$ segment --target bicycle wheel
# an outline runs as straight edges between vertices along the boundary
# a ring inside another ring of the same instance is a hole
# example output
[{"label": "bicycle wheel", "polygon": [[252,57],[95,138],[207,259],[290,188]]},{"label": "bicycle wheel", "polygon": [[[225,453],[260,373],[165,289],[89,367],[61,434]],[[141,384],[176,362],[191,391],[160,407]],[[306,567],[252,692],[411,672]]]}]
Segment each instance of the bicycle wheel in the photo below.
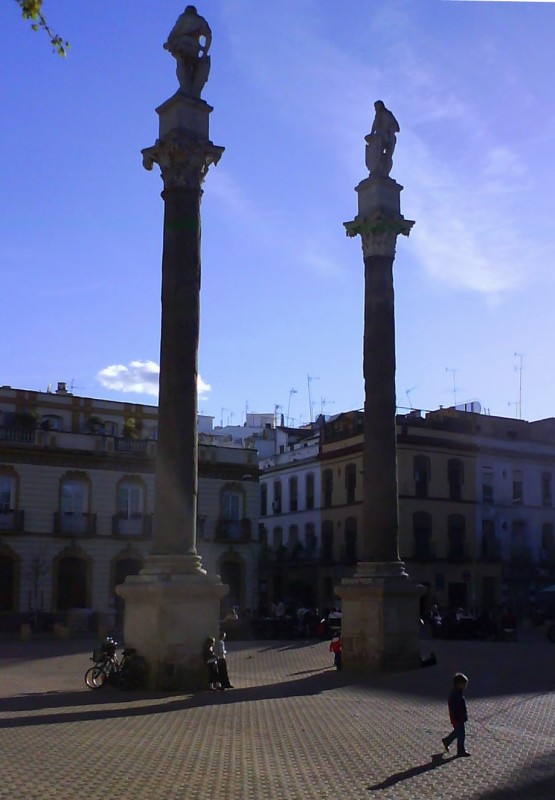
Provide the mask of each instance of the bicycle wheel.
[{"label": "bicycle wheel", "polygon": [[103,686],[106,679],[106,674],[102,666],[98,665],[89,668],[85,674],[85,682],[88,687],[92,689],[99,689]]}]

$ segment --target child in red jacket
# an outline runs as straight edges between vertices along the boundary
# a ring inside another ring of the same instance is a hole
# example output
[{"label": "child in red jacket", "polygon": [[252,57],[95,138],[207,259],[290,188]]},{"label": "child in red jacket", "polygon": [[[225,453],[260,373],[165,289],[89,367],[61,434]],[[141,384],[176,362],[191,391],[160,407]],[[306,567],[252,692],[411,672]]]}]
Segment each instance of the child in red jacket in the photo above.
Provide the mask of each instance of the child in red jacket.
[{"label": "child in red jacket", "polygon": [[453,731],[447,736],[442,739],[443,744],[446,752],[449,752],[449,745],[457,738],[457,757],[466,757],[470,755],[465,749],[465,724],[468,718],[464,692],[468,683],[468,678],[462,673],[455,673],[453,680],[453,688],[448,699],[448,705],[451,724],[453,725]]},{"label": "child in red jacket", "polygon": [[341,634],[339,633],[331,640],[329,650],[334,653],[334,664],[337,670],[341,670]]}]

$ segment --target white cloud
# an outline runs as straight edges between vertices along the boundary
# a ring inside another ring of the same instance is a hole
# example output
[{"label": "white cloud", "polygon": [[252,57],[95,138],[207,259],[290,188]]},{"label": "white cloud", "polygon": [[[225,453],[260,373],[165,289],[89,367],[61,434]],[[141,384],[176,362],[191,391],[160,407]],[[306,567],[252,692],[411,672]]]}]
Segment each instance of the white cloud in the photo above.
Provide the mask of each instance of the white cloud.
[{"label": "white cloud", "polygon": [[[144,361],[134,360],[127,365],[115,364],[106,367],[98,372],[96,378],[104,387],[114,391],[143,394],[158,396],[160,367],[156,362],[149,360]],[[202,397],[211,390],[211,386],[204,381],[199,374],[197,381],[198,394]]]}]

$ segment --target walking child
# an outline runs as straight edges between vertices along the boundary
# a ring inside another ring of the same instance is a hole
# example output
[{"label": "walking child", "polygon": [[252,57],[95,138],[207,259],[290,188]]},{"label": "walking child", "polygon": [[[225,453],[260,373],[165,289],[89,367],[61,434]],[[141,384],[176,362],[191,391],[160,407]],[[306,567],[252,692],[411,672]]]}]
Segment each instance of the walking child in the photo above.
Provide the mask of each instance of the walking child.
[{"label": "walking child", "polygon": [[446,752],[449,752],[449,746],[456,738],[457,742],[457,757],[467,757],[470,755],[465,748],[465,724],[468,719],[467,709],[464,694],[469,679],[462,673],[456,673],[453,678],[453,687],[448,699],[448,705],[451,724],[453,725],[453,731],[448,735],[442,739],[443,744]]}]

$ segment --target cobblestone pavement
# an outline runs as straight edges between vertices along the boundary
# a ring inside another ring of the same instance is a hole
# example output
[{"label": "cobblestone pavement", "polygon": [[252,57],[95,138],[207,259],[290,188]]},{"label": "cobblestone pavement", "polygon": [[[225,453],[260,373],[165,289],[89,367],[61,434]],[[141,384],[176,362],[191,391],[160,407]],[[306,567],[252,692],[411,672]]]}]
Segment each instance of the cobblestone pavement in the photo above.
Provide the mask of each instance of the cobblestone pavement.
[{"label": "cobblestone pavement", "polygon": [[[92,693],[82,680],[93,644],[89,641],[0,642],[0,798],[14,800],[184,799],[189,800],[292,800],[371,798],[459,800],[463,798],[542,800],[555,799],[555,646],[537,636],[515,643],[423,642],[438,654],[438,666],[372,681],[332,670],[328,642],[273,642],[229,643],[229,671],[235,690],[192,695],[128,693],[109,688]],[[460,668],[470,676],[467,698],[471,717],[467,745],[473,757],[464,760],[442,755],[441,739],[449,730],[445,699],[453,672]]]}]

